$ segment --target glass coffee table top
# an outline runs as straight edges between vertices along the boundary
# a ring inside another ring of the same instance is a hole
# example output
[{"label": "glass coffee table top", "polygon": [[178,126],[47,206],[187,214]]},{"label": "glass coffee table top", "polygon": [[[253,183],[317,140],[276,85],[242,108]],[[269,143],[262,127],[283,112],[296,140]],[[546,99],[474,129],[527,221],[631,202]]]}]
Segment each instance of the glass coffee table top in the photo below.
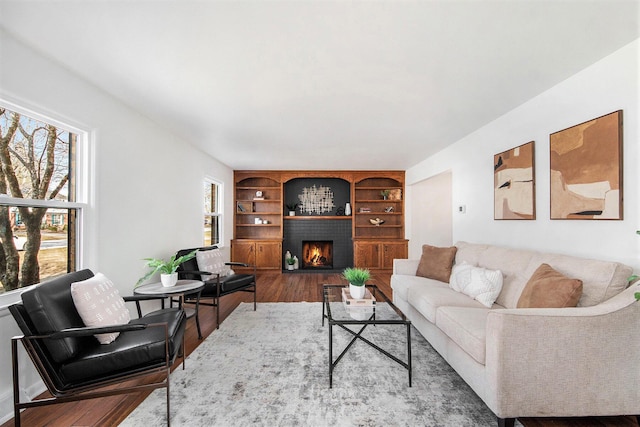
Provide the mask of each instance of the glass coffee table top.
[{"label": "glass coffee table top", "polygon": [[349,304],[344,303],[343,292],[349,297],[349,290],[348,285],[323,285],[324,301],[327,319],[332,322],[363,323],[361,322],[382,323],[411,323],[402,312],[392,303],[387,296],[383,293],[374,285],[366,285],[367,292],[375,298],[375,305],[368,302],[360,304],[356,301]]}]

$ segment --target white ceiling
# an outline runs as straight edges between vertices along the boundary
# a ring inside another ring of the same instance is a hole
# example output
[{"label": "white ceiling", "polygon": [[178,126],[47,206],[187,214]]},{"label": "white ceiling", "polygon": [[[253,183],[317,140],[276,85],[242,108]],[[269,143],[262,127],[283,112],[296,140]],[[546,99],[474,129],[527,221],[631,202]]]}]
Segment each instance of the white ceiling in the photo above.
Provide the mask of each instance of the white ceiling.
[{"label": "white ceiling", "polygon": [[46,55],[56,58],[66,67],[235,169],[406,169],[484,125],[628,43],[640,37],[639,0],[551,1],[534,0],[400,1],[325,1],[101,0],[0,0],[0,24],[11,34]]}]

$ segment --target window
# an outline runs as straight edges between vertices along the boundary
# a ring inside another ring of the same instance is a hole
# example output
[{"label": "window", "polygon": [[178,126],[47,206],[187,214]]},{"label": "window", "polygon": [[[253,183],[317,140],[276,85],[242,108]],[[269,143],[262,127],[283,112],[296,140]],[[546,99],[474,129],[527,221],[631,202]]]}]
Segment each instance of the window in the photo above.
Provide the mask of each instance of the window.
[{"label": "window", "polygon": [[77,164],[76,155],[80,132],[74,132],[50,120],[37,119],[18,111],[15,107],[8,108],[0,102],[0,294],[45,281],[76,269],[77,226],[83,204],[76,201]]},{"label": "window", "polygon": [[214,180],[205,179],[204,184],[204,245],[221,245],[222,203],[222,185],[213,181]]}]

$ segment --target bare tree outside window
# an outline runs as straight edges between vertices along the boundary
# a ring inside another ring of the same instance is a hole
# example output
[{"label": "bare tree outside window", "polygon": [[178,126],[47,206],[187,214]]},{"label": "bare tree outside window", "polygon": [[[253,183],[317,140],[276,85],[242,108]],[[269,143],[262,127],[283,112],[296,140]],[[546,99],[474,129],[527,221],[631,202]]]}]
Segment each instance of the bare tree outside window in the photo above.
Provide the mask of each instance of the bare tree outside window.
[{"label": "bare tree outside window", "polygon": [[[46,202],[73,202],[74,198],[70,159],[74,150],[76,135],[68,131],[7,109],[0,107],[0,291],[4,292],[38,283],[45,277],[53,276],[70,271],[73,265],[69,260],[74,251],[69,249],[69,241],[74,241],[72,224],[75,217],[75,209],[66,209],[54,203],[49,207]],[[44,240],[58,243],[44,246]],[[3,203],[3,198],[12,202]],[[46,247],[47,255],[43,252]]]}]

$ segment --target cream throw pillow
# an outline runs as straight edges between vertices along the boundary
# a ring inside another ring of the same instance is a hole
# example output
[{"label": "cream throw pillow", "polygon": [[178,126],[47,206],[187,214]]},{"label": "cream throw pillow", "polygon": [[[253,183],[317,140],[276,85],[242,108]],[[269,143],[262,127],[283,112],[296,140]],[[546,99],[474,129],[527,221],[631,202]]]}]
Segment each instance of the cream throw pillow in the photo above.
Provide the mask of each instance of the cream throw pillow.
[{"label": "cream throw pillow", "polygon": [[[213,273],[214,274],[220,274],[220,276],[225,276],[231,273],[230,267],[225,264],[222,253],[218,248],[206,251],[200,251],[196,252],[196,258],[199,270]],[[214,278],[208,275],[203,275],[202,280],[205,281]]]},{"label": "cream throw pillow", "polygon": [[[71,284],[71,295],[77,310],[85,325],[91,327],[97,327],[127,324],[130,320],[130,315],[128,310],[125,306],[125,302],[112,282],[101,273],[97,273],[94,277],[88,279],[80,282],[75,282]],[[101,344],[108,344],[112,342],[119,336],[119,332],[103,334],[94,335]]]},{"label": "cream throw pillow", "polygon": [[491,270],[474,266],[470,264],[462,263],[453,266],[449,283],[452,289],[465,294],[481,303],[490,309],[501,292],[503,284],[503,277],[500,270]]}]

